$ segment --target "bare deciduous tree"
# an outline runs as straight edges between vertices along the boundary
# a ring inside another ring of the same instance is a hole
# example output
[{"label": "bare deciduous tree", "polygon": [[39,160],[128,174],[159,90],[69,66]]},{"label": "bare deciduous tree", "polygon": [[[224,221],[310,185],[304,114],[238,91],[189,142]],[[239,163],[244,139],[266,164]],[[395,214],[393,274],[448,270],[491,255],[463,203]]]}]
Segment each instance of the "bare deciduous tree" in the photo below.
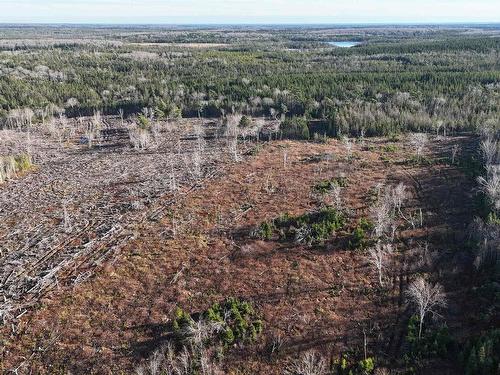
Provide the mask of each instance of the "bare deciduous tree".
[{"label": "bare deciduous tree", "polygon": [[485,177],[482,176],[478,177],[478,181],[480,188],[484,193],[487,197],[490,202],[495,209],[496,210],[500,210],[500,172],[494,172],[489,174]]},{"label": "bare deciduous tree", "polygon": [[158,350],[153,353],[153,354],[150,358],[148,365],[148,369],[150,374],[153,375],[157,375],[160,373],[161,367],[162,362],[164,358],[164,354],[160,351]]},{"label": "bare deciduous tree", "polygon": [[90,122],[87,126],[85,130],[85,137],[87,144],[89,148],[92,148],[94,141],[96,141],[100,142],[101,137],[100,132],[102,125],[102,119],[101,115],[99,111],[96,111],[92,117],[91,121]]},{"label": "bare deciduous tree", "polygon": [[424,150],[428,143],[428,138],[427,134],[423,133],[412,133],[409,138],[410,145],[411,145],[416,155],[419,161],[421,157]]},{"label": "bare deciduous tree", "polygon": [[80,105],[79,101],[76,98],[72,97],[66,101],[66,107],[68,107],[72,108]]},{"label": "bare deciduous tree", "polygon": [[241,160],[240,151],[239,153],[238,146],[238,142],[237,138],[230,138],[227,140],[227,144],[229,152],[233,160],[237,162]]},{"label": "bare deciduous tree", "polygon": [[384,198],[380,200],[378,204],[371,209],[374,220],[374,233],[377,238],[381,238],[384,234],[389,233],[394,221],[392,213],[392,209],[389,200]]},{"label": "bare deciduous tree", "polygon": [[222,324],[216,322],[212,322],[204,319],[199,319],[186,327],[183,335],[187,338],[189,345],[197,349],[202,349],[203,345],[218,332],[220,332],[223,328]]},{"label": "bare deciduous tree", "polygon": [[19,108],[17,109],[13,109],[8,113],[7,118],[7,123],[11,126],[15,126],[20,130],[24,127],[31,128],[32,124],[33,118],[35,114],[33,110],[29,108]]},{"label": "bare deciduous tree", "polygon": [[241,114],[230,114],[232,115],[227,115],[225,121],[225,132],[224,132],[226,137],[234,138],[239,136],[240,132],[239,128],[239,124],[241,120],[242,116]]},{"label": "bare deciduous tree", "polygon": [[327,372],[327,367],[326,360],[319,354],[313,351],[308,351],[298,359],[293,362],[285,369],[284,374],[287,375],[325,375]]},{"label": "bare deciduous tree", "polygon": [[404,215],[401,209],[404,202],[408,197],[407,189],[404,184],[400,183],[395,187],[387,187],[384,189],[379,189],[377,193],[378,195],[378,201],[376,205],[371,208],[372,216],[374,219],[374,233],[377,238],[379,238],[385,235],[387,237],[392,241],[398,226],[397,218],[400,217],[407,221],[409,221]]},{"label": "bare deciduous tree", "polygon": [[167,344],[156,350],[147,360],[145,364],[139,366],[135,369],[136,375],[156,375],[160,374],[173,375],[191,375],[194,373],[202,375],[221,375],[223,374],[213,362],[207,350],[202,345],[201,347],[188,345],[183,347],[180,351],[176,351],[174,344],[170,340]]},{"label": "bare deciduous tree", "polygon": [[481,141],[481,149],[486,165],[490,165],[497,164],[500,155],[498,142],[494,139],[492,135],[490,135]]},{"label": "bare deciduous tree", "polygon": [[240,114],[227,115],[225,121],[225,129],[224,134],[226,138],[228,150],[234,161],[240,161],[241,159],[238,149],[238,137],[240,134],[239,124],[243,115]]},{"label": "bare deciduous tree", "polygon": [[149,131],[141,128],[134,124],[128,130],[130,142],[134,149],[139,150],[143,150],[148,149],[151,144],[151,136]]},{"label": "bare deciduous tree", "polygon": [[452,147],[451,154],[451,163],[454,164],[455,164],[456,159],[460,150],[460,146],[457,144],[456,144]]},{"label": "bare deciduous tree", "polygon": [[176,175],[174,167],[175,167],[174,159],[171,155],[169,158],[170,173],[169,174],[169,190],[173,192],[177,190],[178,188]]},{"label": "bare deciduous tree", "polygon": [[423,277],[419,277],[411,283],[406,293],[408,299],[416,306],[419,319],[419,338],[421,338],[423,323],[427,314],[437,314],[436,310],[441,307],[446,307],[446,296],[443,287],[439,284],[432,285],[426,281]]},{"label": "bare deciduous tree", "polygon": [[329,195],[334,207],[337,211],[341,211],[343,207],[342,201],[342,197],[341,195],[342,189],[338,184],[334,184],[331,190]]},{"label": "bare deciduous tree", "polygon": [[124,127],[124,111],[121,107],[119,110],[120,123],[122,128]]},{"label": "bare deciduous tree", "polygon": [[392,196],[392,201],[393,209],[398,211],[400,215],[402,215],[401,208],[404,201],[407,197],[407,194],[406,187],[403,183],[399,183],[396,187],[392,189],[392,191],[390,195],[391,198]]},{"label": "bare deciduous tree", "polygon": [[369,262],[374,266],[378,273],[378,277],[380,286],[383,286],[383,272],[387,267],[390,261],[390,258],[393,252],[393,247],[389,244],[382,244],[378,242],[375,247],[369,249],[368,254],[369,252]]},{"label": "bare deciduous tree", "polygon": [[481,218],[476,218],[470,227],[471,238],[478,243],[478,251],[474,263],[474,264],[478,269],[486,264],[487,266],[496,264],[500,259],[500,226],[492,222],[484,222]]},{"label": "bare deciduous tree", "polygon": [[201,152],[197,149],[192,153],[191,163],[192,167],[191,170],[193,177],[197,180],[201,179],[203,175],[203,171],[202,167],[203,163],[203,157]]},{"label": "bare deciduous tree", "polygon": [[499,143],[495,138],[493,134],[489,132],[485,137],[481,143],[481,149],[485,163],[486,175],[478,177],[478,181],[480,188],[487,197],[495,210],[500,211],[500,147]]},{"label": "bare deciduous tree", "polygon": [[343,138],[343,143],[345,147],[347,154],[347,158],[350,159],[352,155],[353,145],[353,144],[350,138],[345,137],[347,138]]}]

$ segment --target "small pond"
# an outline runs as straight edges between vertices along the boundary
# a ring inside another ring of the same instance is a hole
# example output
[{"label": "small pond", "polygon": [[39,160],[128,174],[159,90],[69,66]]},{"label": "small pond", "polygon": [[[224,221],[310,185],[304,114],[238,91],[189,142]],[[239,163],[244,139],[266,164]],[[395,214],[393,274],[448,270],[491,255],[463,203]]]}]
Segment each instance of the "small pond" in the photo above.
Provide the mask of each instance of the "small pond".
[{"label": "small pond", "polygon": [[330,45],[338,47],[347,48],[348,48],[362,44],[360,43],[362,42],[350,41],[333,41],[329,42],[326,42]]}]

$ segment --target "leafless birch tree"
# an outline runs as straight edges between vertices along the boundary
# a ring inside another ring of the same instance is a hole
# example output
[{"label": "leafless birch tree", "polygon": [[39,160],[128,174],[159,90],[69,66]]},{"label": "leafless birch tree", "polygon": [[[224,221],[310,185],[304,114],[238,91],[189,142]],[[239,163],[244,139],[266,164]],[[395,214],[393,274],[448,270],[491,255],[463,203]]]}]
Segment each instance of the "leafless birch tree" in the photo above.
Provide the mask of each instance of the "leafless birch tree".
[{"label": "leafless birch tree", "polygon": [[378,277],[380,286],[383,286],[383,276],[384,271],[388,266],[391,259],[390,258],[393,252],[393,247],[389,244],[383,244],[378,242],[375,247],[369,249],[368,253],[369,255],[369,261],[372,266],[376,269],[378,273]]},{"label": "leafless birch tree", "polygon": [[428,143],[428,138],[427,134],[423,133],[414,133],[410,135],[409,142],[413,149],[416,155],[418,160],[420,160],[423,152]]},{"label": "leafless birch tree", "polygon": [[419,318],[419,339],[421,338],[423,323],[427,314],[436,314],[436,310],[441,307],[446,307],[446,296],[443,288],[440,284],[436,284],[433,286],[422,277],[420,277],[411,283],[406,293],[407,297],[411,303],[415,305],[416,307]]},{"label": "leafless birch tree", "polygon": [[284,374],[287,375],[323,375],[327,374],[327,364],[324,358],[319,354],[313,351],[309,351],[296,360],[285,369]]}]

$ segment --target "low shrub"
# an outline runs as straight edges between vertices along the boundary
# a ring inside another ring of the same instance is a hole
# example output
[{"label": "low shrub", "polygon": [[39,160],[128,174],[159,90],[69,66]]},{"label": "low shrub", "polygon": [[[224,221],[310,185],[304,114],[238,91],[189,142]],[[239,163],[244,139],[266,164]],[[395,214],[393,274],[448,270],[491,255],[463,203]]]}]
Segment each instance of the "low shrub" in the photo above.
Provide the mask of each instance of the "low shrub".
[{"label": "low shrub", "polygon": [[142,114],[141,113],[138,117],[138,126],[140,129],[147,130],[150,128],[151,124],[150,120],[145,116]]},{"label": "low shrub", "polygon": [[240,120],[238,125],[240,126],[238,127],[244,128],[248,127],[252,125],[252,121],[248,116],[244,115],[243,115]]},{"label": "low shrub", "polygon": [[271,240],[275,229],[274,223],[272,222],[266,222],[268,221],[261,223],[257,233],[258,237],[265,240]]},{"label": "low shrub", "polygon": [[341,187],[343,188],[348,186],[348,181],[346,177],[338,177],[330,179],[327,180],[323,180],[314,185],[313,190],[318,193],[323,194],[324,194],[332,190],[336,186]]},{"label": "low shrub", "polygon": [[410,166],[430,166],[434,165],[438,163],[438,160],[434,160],[427,156],[419,156],[413,155],[409,157],[409,158],[397,163],[400,164]]},{"label": "low shrub", "polygon": [[16,167],[17,171],[20,172],[28,170],[32,167],[32,160],[30,155],[26,154],[22,154],[15,157]]},{"label": "low shrub", "polygon": [[487,223],[489,224],[500,225],[500,217],[494,212],[490,212],[487,217]]},{"label": "low shrub", "polygon": [[167,101],[159,100],[154,110],[155,116],[160,119],[174,119],[182,117],[182,111],[176,104],[169,101]]},{"label": "low shrub", "polygon": [[372,357],[368,357],[365,359],[360,360],[356,360],[348,354],[342,354],[339,360],[333,362],[333,366],[332,373],[338,375],[369,375],[373,373],[375,369],[375,359]]},{"label": "low shrub", "polygon": [[263,324],[257,315],[253,307],[250,303],[234,298],[229,298],[221,303],[215,303],[205,311],[196,315],[192,315],[179,308],[176,310],[174,319],[172,323],[172,329],[178,342],[182,343],[189,339],[189,332],[194,328],[198,322],[203,322],[209,332],[206,344],[210,346],[216,346],[220,345],[226,347],[237,344],[242,344],[255,341],[263,328]]},{"label": "low shrub", "polygon": [[495,375],[499,373],[500,367],[500,329],[494,329],[482,335],[482,336],[467,343],[465,348],[460,355],[465,375]]},{"label": "low shrub", "polygon": [[391,144],[390,145],[386,145],[382,147],[383,152],[390,153],[394,153],[398,151],[399,150],[398,146]]},{"label": "low shrub", "polygon": [[175,316],[173,322],[172,321],[172,326],[174,333],[180,336],[181,336],[183,331],[189,326],[194,323],[194,321],[191,317],[191,315],[180,308],[178,307],[175,312]]},{"label": "low shrub", "polygon": [[262,321],[258,318],[254,309],[250,303],[233,298],[229,298],[221,304],[216,303],[209,308],[204,317],[209,321],[221,324],[223,328],[223,333],[220,337],[221,341],[226,345],[230,345],[234,343],[239,343],[252,342],[256,340],[258,336],[262,331],[263,325]]},{"label": "low shrub", "polygon": [[407,366],[417,367],[423,365],[423,360],[435,358],[446,358],[455,351],[455,344],[450,335],[449,334],[447,327],[430,327],[424,330],[420,339],[418,338],[419,328],[419,320],[418,316],[414,315],[409,320],[407,327],[407,334],[405,340],[405,348],[406,348],[403,359]]},{"label": "low shrub", "polygon": [[292,240],[299,243],[304,243],[311,244],[325,241],[336,231],[342,228],[345,223],[345,219],[342,213],[331,207],[325,207],[317,211],[301,215],[296,217],[292,217],[287,214],[275,219],[271,222],[265,222],[260,225],[257,231],[260,238],[268,240],[275,238],[282,240]]},{"label": "low shrub", "polygon": [[220,360],[223,356],[225,351],[231,346],[238,345],[242,346],[255,340],[262,331],[263,324],[250,303],[233,298],[229,298],[220,303],[215,303],[202,313],[190,314],[180,308],[176,309],[174,317],[170,327],[173,332],[165,343],[154,351],[145,363],[136,368],[136,374],[217,374],[222,373],[219,367]]},{"label": "low shrub", "polygon": [[4,182],[13,178],[19,173],[27,171],[33,167],[31,155],[27,154],[21,154],[14,156],[0,156],[0,183]]},{"label": "low shrub", "polygon": [[493,266],[488,268],[486,264],[481,270],[483,274],[487,279],[482,282],[480,286],[473,288],[473,296],[479,304],[483,307],[478,314],[476,314],[474,318],[480,323],[490,325],[500,314],[500,285],[495,275],[495,270]]},{"label": "low shrub", "polygon": [[367,233],[373,230],[374,226],[369,220],[365,218],[361,218],[358,224],[355,228],[351,234],[351,237],[349,241],[349,247],[352,249],[361,249],[365,248],[370,245],[370,241],[369,237]]}]

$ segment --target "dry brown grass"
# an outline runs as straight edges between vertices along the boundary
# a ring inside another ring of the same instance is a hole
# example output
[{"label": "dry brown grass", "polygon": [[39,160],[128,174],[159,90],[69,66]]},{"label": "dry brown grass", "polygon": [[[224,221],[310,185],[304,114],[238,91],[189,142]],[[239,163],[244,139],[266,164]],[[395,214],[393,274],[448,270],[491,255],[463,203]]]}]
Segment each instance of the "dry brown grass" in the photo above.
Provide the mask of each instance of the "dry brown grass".
[{"label": "dry brown grass", "polygon": [[[407,208],[422,207],[437,214],[425,229],[407,229],[398,234],[399,250],[403,250],[409,238],[417,239],[447,221],[448,212],[427,199],[427,187],[449,195],[449,199],[460,197],[466,187],[449,188],[438,180],[443,172],[450,178],[462,178],[460,174],[444,166],[405,166],[393,162],[409,157],[412,151],[404,149],[393,156],[393,161],[384,161],[379,146],[384,141],[376,140],[368,142],[375,147],[370,151],[355,144],[352,158],[348,161],[342,144],[331,139],[326,145],[286,141],[269,143],[255,156],[244,162],[227,167],[222,177],[193,191],[170,207],[170,213],[157,222],[146,221],[135,227],[135,238],[126,245],[114,262],[105,264],[94,277],[76,286],[64,286],[47,296],[36,311],[26,314],[19,323],[14,336],[4,327],[3,336],[5,345],[2,354],[4,368],[11,368],[29,358],[25,365],[37,373],[48,373],[57,366],[79,373],[114,373],[133,370],[134,366],[160,346],[164,337],[164,326],[178,305],[191,312],[201,311],[210,304],[229,296],[237,296],[251,301],[263,315],[266,330],[258,344],[244,351],[234,351],[226,359],[227,372],[279,374],[298,352],[315,349],[326,355],[338,353],[347,348],[361,347],[363,327],[374,327],[369,338],[369,351],[392,350],[391,335],[402,311],[398,299],[401,293],[399,278],[392,274],[386,295],[378,295],[376,272],[367,264],[365,253],[347,250],[346,233],[341,233],[322,249],[283,243],[257,241],[241,235],[245,230],[285,212],[300,214],[313,209],[316,204],[311,197],[311,187],[320,180],[346,175],[349,182],[345,195],[345,203],[352,211],[351,230],[357,218],[369,215],[370,202],[366,199],[377,184],[395,184],[402,182],[410,186],[414,197]],[[281,337],[280,351],[270,358],[265,346],[276,337]],[[33,352],[33,347],[51,343],[44,353]],[[283,149],[287,152],[287,166],[283,165]]]}]

